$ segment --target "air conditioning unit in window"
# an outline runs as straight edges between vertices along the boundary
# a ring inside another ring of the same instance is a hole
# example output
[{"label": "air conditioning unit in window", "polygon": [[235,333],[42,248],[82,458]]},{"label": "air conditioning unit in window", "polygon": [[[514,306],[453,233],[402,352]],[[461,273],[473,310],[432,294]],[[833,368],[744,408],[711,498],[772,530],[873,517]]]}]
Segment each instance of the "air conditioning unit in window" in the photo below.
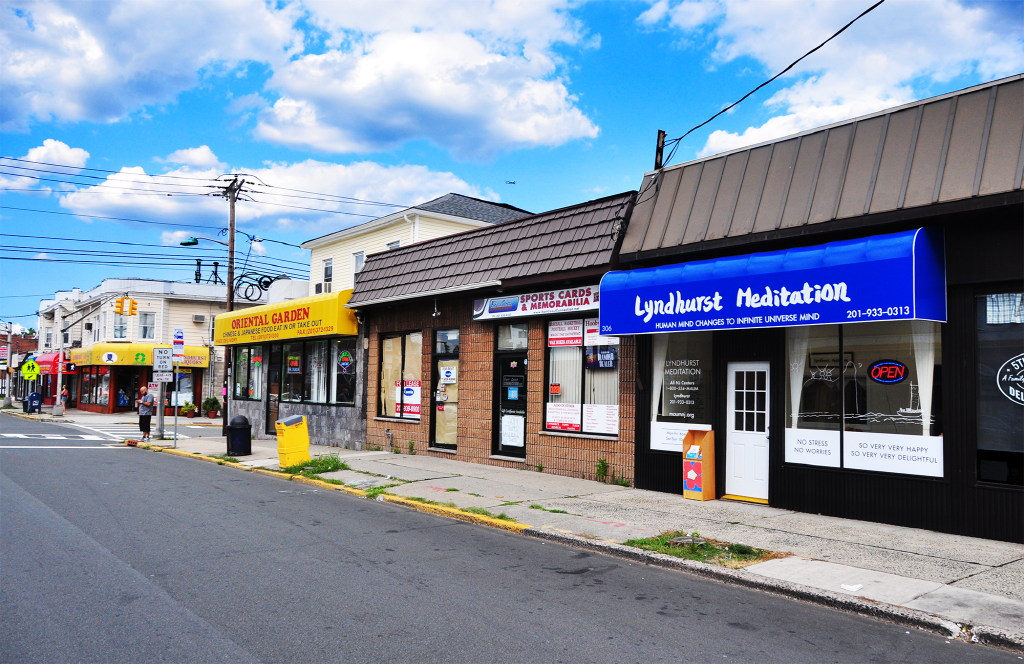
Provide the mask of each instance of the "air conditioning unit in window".
[{"label": "air conditioning unit in window", "polygon": [[91,323],[85,323],[84,325],[84,329],[87,331],[91,331],[93,328],[93,324]]},{"label": "air conditioning unit in window", "polygon": [[332,284],[331,282],[323,282],[315,284],[315,294],[331,293],[332,292],[331,288]]},{"label": "air conditioning unit in window", "polygon": [[192,318],[194,324],[201,324],[206,322],[206,316],[203,314],[194,314]]}]

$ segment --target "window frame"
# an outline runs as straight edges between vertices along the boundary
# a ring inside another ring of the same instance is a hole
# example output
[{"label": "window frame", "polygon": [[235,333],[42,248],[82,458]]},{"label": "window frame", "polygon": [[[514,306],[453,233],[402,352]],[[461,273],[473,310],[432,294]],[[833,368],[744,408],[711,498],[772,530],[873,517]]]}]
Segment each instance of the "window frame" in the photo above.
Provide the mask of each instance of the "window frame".
[{"label": "window frame", "polygon": [[[438,419],[436,415],[438,405],[445,405],[447,401],[438,402],[440,384],[439,361],[456,360],[457,371],[461,372],[460,356],[461,352],[462,331],[460,326],[440,328],[432,330],[431,359],[431,406],[430,447],[452,451],[457,450],[458,446],[457,415],[456,419],[456,442],[452,444],[438,442],[436,435],[436,425]],[[454,331],[458,331],[459,343],[454,352],[438,353],[438,333]],[[458,375],[455,383],[458,385]]]},{"label": "window frame", "polygon": [[[358,394],[354,393],[352,402],[337,402],[331,400],[331,379],[333,367],[329,366],[327,370],[328,384],[326,401],[314,401],[306,398],[306,383],[309,372],[309,355],[308,344],[322,342],[327,344],[329,365],[332,361],[333,342],[340,340],[353,340],[358,351],[358,337],[354,335],[337,335],[328,337],[319,337],[311,339],[287,339],[265,344],[250,346],[232,346],[236,349],[246,348],[250,350],[249,360],[251,364],[252,349],[259,349],[265,366],[263,379],[269,376],[271,347],[276,344],[281,346],[280,382],[279,403],[298,404],[352,408],[356,407]],[[293,344],[300,344],[301,362],[301,370],[298,374],[300,387],[298,399],[284,399],[284,385],[287,375],[286,346]],[[269,388],[261,385],[261,398],[235,397],[241,401],[262,401]],[[359,373],[358,359],[356,359],[356,372]],[[266,346],[266,356],[262,353]],[[353,352],[354,357],[359,357]]]},{"label": "window frame", "polygon": [[[156,322],[156,312],[139,312],[139,340],[155,340]],[[143,322],[143,316],[148,316],[152,317],[152,325],[145,325]],[[148,329],[149,334],[146,333]]]},{"label": "window frame", "polygon": [[[586,321],[588,317],[584,312],[577,312],[583,314],[580,318],[567,318],[562,315],[543,320],[544,330],[544,370],[542,420],[542,432],[552,434],[563,434],[610,439],[617,439],[620,434],[619,429],[614,433],[592,432],[584,429],[584,405],[610,405],[608,404],[591,404],[587,402],[586,377]],[[582,338],[580,346],[568,346],[579,349],[580,379],[580,402],[579,431],[574,431],[548,428],[547,408],[550,402],[551,356],[552,347],[549,345],[550,325],[553,322],[581,320],[581,332]],[[617,402],[621,399],[621,337],[620,344],[615,346],[616,350],[616,378],[615,385]],[[621,427],[621,411],[618,419]],[[621,408],[621,403],[616,403],[617,407]]]},{"label": "window frame", "polygon": [[[377,417],[406,422],[422,423],[423,419],[422,404],[423,400],[422,387],[423,383],[422,374],[423,345],[422,340],[425,335],[422,329],[417,330],[396,331],[378,334],[378,346]],[[382,387],[384,378],[384,340],[397,337],[401,340],[401,365],[399,369],[399,374],[403,384],[407,358],[407,336],[417,333],[421,335],[420,372],[421,373],[420,412],[418,417],[403,416],[405,401],[404,388],[401,392],[401,400],[395,404],[397,409],[397,414],[389,415],[384,407],[384,401],[380,399],[379,392]],[[434,336],[432,332],[428,337],[433,341]]]},{"label": "window frame", "polygon": [[[124,339],[122,340],[129,341],[129,325],[128,316],[124,314],[117,314],[115,311],[114,315],[112,328],[113,334],[113,339],[118,340]],[[123,328],[123,336],[118,336],[118,332],[119,328]],[[123,325],[118,325],[118,318],[119,316]]]},{"label": "window frame", "polygon": [[330,258],[322,259],[321,264],[321,274],[323,283],[332,283],[333,279],[333,257]]},{"label": "window frame", "polygon": [[[264,344],[257,344],[255,345],[241,345],[231,346],[232,350],[232,384],[231,388],[232,396],[232,400],[239,401],[251,401],[258,402],[262,401],[263,395],[263,384],[260,385],[260,397],[252,397],[248,396],[248,387],[251,377],[250,372],[253,354],[254,350],[262,358],[264,355]],[[244,370],[245,374],[242,384],[246,387],[242,396],[235,395],[235,387],[238,383],[239,373]],[[248,351],[244,368],[238,361],[238,352],[244,349]]]}]

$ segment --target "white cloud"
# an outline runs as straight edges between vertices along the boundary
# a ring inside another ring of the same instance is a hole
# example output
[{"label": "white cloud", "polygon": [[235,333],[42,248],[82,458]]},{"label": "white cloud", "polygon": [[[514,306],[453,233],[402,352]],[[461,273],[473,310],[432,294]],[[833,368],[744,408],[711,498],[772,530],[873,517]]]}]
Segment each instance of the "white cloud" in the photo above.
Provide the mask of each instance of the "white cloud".
[{"label": "white cloud", "polygon": [[[773,85],[776,91],[764,104],[765,109],[776,116],[740,132],[714,130],[699,155],[706,155],[778,137],[871,112],[933,94],[936,87],[965,75],[988,80],[1024,70],[1024,27],[1019,18],[1019,3],[980,3],[949,0],[891,0],[869,14]],[[838,1],[768,0],[708,0],[676,3],[657,2],[637,19],[645,25],[661,25],[682,31],[685,36],[705,36],[713,42],[713,60],[721,63],[749,57],[763,65],[763,71],[749,79],[752,88],[763,77],[776,73],[851,20],[865,8]]]},{"label": "white cloud", "polygon": [[[47,194],[53,190],[74,190],[73,185],[52,181],[67,179],[59,173],[72,175],[84,167],[90,155],[85,149],[73,148],[62,142],[54,139],[45,139],[42,145],[30,149],[21,159],[32,162],[42,163],[27,163],[4,159],[0,164],[10,175],[0,175],[0,187],[18,189],[32,188]],[[66,166],[59,169],[45,164],[56,164]]]},{"label": "white cloud", "polygon": [[359,0],[344,3],[322,0],[305,0],[313,22],[329,35],[327,52],[301,56],[276,69],[267,87],[281,94],[273,105],[260,111],[256,135],[272,142],[330,152],[365,152],[392,149],[409,140],[426,139],[463,157],[487,157],[501,151],[524,147],[560,145],[573,139],[597,137],[599,129],[578,106],[558,68],[561,63],[553,48],[559,43],[593,48],[601,42],[597,36],[590,38],[569,14],[567,0],[524,3],[514,0],[498,0],[487,5],[470,0],[425,1],[409,0],[392,2],[387,12],[380,12],[378,3]]},{"label": "white cloud", "polygon": [[165,245],[176,245],[192,236],[192,233],[185,231],[165,231],[161,233],[161,243]]},{"label": "white cloud", "polygon": [[177,94],[193,87],[204,77],[234,69],[240,63],[251,60],[278,65],[302,48],[302,35],[293,27],[302,11],[293,3],[278,5],[260,0],[235,0],[231,2],[164,2],[156,0],[124,0],[117,2],[81,2],[74,0],[10,0],[0,5],[0,77],[5,83],[0,105],[0,129],[26,131],[33,121],[116,121],[147,105],[172,102]]},{"label": "white cloud", "polygon": [[[479,197],[498,198],[491,190],[482,191],[449,172],[440,172],[418,165],[386,166],[367,161],[344,164],[308,160],[295,163],[267,163],[256,169],[235,168],[236,172],[246,173],[253,202],[240,200],[235,210],[239,229],[255,234],[259,229],[307,232],[312,236],[354,225],[396,211],[398,207],[360,204],[340,197],[411,206],[450,192]],[[188,194],[209,192],[209,186],[220,173],[219,169],[197,169],[187,166],[159,175],[147,175],[141,167],[125,168],[96,185],[64,194],[60,199],[61,206],[78,214],[121,217],[215,226],[226,226],[227,205],[222,198]],[[169,231],[162,234],[161,241],[166,244],[175,244],[198,231]],[[254,244],[254,253],[261,250]]]},{"label": "white cloud", "polygon": [[161,162],[187,165],[202,168],[212,168],[223,169],[224,165],[207,145],[202,145],[201,147],[176,150],[163,159],[156,159]]}]

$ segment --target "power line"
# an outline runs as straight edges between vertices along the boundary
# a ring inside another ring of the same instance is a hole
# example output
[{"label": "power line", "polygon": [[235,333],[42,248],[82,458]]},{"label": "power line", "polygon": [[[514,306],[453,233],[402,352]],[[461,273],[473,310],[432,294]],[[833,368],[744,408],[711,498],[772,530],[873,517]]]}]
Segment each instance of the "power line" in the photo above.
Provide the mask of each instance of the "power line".
[{"label": "power line", "polygon": [[[29,160],[28,159],[9,157],[0,157],[0,159],[4,159],[21,162],[52,166],[61,168],[117,174],[121,173],[122,171],[84,167]],[[193,180],[210,181],[212,178],[203,178],[183,176],[149,174],[144,171],[143,174],[153,177],[176,179]]]},{"label": "power line", "polygon": [[364,217],[372,219],[378,218],[377,216],[351,212],[343,211],[329,210],[276,203],[249,198],[247,199],[239,199],[240,201],[244,200],[248,202],[253,202],[259,204],[268,205],[320,212],[332,214],[339,214],[353,216]]},{"label": "power line", "polygon": [[[159,194],[174,195],[205,196],[210,195],[207,193],[172,191],[155,191],[151,189],[128,187],[120,187],[107,184],[107,182],[97,183],[84,183],[45,177],[0,171],[0,175],[6,175],[15,177],[35,179],[41,181],[92,187],[92,191],[101,190],[140,191]],[[169,185],[161,184],[157,186],[190,186],[195,187],[200,185]],[[212,187],[212,185],[207,185],[203,187]]]},{"label": "power line", "polygon": [[665,165],[670,161],[681,141],[692,132],[706,125],[718,117],[727,112],[752,95],[777,79],[790,70],[800,62],[840,35],[857,21],[881,5],[886,0],[879,0],[877,2],[865,10],[825,40],[793,62],[784,69],[749,92],[741,98],[718,112],[703,122],[695,126],[676,139],[672,139],[673,147],[665,161]]},{"label": "power line", "polygon": [[[117,175],[134,175],[127,173],[118,173],[101,176],[73,173],[68,173],[44,169],[36,169],[22,166],[2,164],[0,167],[21,170],[86,179],[84,178],[105,181],[123,182],[141,184],[146,184],[148,181],[113,179]],[[209,187],[211,185],[179,184],[161,184],[161,186],[171,186],[201,188]],[[34,177],[30,175],[8,174],[17,177]],[[91,185],[94,183],[84,183],[83,184]],[[208,181],[215,181],[211,177]]]}]

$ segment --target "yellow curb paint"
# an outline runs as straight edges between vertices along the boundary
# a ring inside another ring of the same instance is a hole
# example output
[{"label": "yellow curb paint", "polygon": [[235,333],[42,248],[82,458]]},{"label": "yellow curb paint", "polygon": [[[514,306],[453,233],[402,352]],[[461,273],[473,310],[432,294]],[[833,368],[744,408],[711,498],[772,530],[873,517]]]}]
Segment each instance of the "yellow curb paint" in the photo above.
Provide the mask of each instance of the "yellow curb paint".
[{"label": "yellow curb paint", "polygon": [[421,511],[454,518],[464,521],[489,526],[514,532],[518,532],[533,527],[529,525],[466,512],[453,508],[416,501],[389,494],[381,494],[385,501],[405,506]]}]

